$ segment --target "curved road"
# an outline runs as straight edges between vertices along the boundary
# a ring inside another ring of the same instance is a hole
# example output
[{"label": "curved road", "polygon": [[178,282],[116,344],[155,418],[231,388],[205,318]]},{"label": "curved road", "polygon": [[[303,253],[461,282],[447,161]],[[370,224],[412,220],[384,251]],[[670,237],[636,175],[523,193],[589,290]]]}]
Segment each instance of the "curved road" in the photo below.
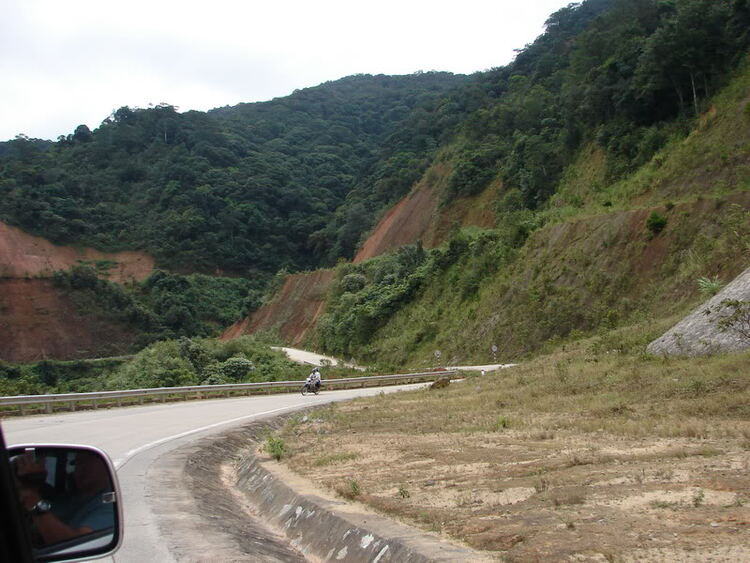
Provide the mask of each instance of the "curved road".
[{"label": "curved road", "polygon": [[158,516],[150,509],[146,476],[148,470],[160,457],[176,448],[213,433],[218,433],[243,423],[329,402],[418,387],[425,384],[324,392],[317,396],[305,396],[290,394],[196,401],[88,411],[3,420],[3,428],[7,444],[38,443],[65,443],[93,445],[107,452],[116,466],[124,503],[125,535],[123,545],[115,556],[116,562],[151,561],[168,562],[177,561],[167,546],[167,540],[159,534]]}]

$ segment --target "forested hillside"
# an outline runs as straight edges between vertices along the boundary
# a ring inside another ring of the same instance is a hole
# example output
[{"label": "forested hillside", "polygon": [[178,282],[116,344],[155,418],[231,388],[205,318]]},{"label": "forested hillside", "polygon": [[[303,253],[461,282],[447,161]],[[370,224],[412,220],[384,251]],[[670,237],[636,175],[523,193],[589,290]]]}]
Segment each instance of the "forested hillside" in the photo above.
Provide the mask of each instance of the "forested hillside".
[{"label": "forested hillside", "polygon": [[[330,266],[363,250],[355,264],[341,266],[314,341],[333,353],[381,355],[397,339],[392,358],[400,364],[437,346],[463,351],[504,338],[513,354],[528,353],[552,339],[647,313],[667,292],[678,300],[670,314],[691,301],[690,276],[730,274],[745,260],[721,268],[734,233],[743,241],[742,220],[749,185],[747,59],[750,42],[750,3],[746,0],[587,0],[552,13],[541,36],[520,50],[511,64],[467,77],[433,71],[400,77],[356,75],[267,102],[182,114],[169,104],[147,109],[119,108],[94,132],[83,126],[55,143],[19,138],[0,146],[0,218],[57,242],[85,244],[104,250],[140,249],[154,255],[159,266],[181,274],[196,272],[252,278],[253,283],[216,291],[226,296],[249,291],[246,308],[259,304],[262,283],[275,274]],[[191,283],[156,280],[164,290],[153,300],[147,287],[134,297],[153,306],[160,319],[156,330],[146,321],[148,338],[207,333],[236,316],[243,305],[223,306],[221,314],[198,311]],[[383,243],[362,245],[376,224],[381,237],[396,204],[401,212],[394,224],[411,226]],[[632,277],[641,263],[634,246],[665,264],[647,262],[652,292]],[[713,217],[700,198],[716,198],[716,208],[732,209],[731,221]],[[415,245],[368,264],[364,259],[406,242]],[[618,262],[610,284],[591,268]],[[456,322],[464,329],[467,346],[443,330]],[[705,244],[696,233],[713,232],[720,246]],[[577,235],[561,248],[558,237]],[[472,224],[485,232],[460,230]],[[504,317],[493,309],[503,302]],[[676,277],[675,263],[685,264]]]},{"label": "forested hillside", "polygon": [[0,159],[0,218],[58,243],[81,243],[105,250],[139,249],[153,253],[161,266],[183,271],[274,272],[283,267],[295,269],[317,265],[326,258],[313,234],[322,229],[353,187],[364,177],[396,127],[414,111],[467,79],[462,76],[433,72],[398,77],[358,75],[306,89],[272,101],[224,108],[205,113],[193,111],[182,113],[167,104],[148,109],[119,108],[93,132],[84,125],[52,145],[21,137],[4,144]]},{"label": "forested hillside", "polygon": [[418,245],[366,263],[341,266],[315,342],[330,352],[401,364],[418,360],[429,362],[435,348],[448,353],[449,361],[490,361],[490,346],[500,343],[504,357],[517,357],[540,349],[549,341],[611,328],[648,316],[657,318],[685,310],[701,298],[695,281],[701,277],[727,281],[748,266],[750,155],[747,46],[750,13],[747,2],[594,0],[560,10],[548,20],[546,33],[521,51],[512,65],[488,73],[461,93],[473,93],[475,107],[456,128],[453,140],[443,145],[423,182],[436,189],[447,214],[452,200],[480,195],[485,205],[490,195],[495,200],[496,228],[485,232],[455,230],[447,244],[428,253]]}]

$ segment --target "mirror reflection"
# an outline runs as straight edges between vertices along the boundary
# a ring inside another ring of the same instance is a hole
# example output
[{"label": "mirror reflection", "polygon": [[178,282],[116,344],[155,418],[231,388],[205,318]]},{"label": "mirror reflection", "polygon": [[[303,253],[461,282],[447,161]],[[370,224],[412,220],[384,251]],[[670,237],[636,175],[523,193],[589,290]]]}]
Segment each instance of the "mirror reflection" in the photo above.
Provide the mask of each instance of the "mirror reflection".
[{"label": "mirror reflection", "polygon": [[73,544],[78,545],[83,538],[87,541],[104,536],[115,537],[116,515],[114,486],[105,460],[96,452],[88,449],[46,448],[28,448],[12,456],[11,461],[21,503],[29,518],[33,545],[36,549]]}]

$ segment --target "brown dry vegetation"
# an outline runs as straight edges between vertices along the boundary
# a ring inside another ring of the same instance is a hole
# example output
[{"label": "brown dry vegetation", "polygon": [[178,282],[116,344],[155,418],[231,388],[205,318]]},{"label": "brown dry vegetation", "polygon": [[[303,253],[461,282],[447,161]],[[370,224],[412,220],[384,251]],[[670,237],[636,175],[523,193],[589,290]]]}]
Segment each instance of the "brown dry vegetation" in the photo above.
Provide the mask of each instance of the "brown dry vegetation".
[{"label": "brown dry vegetation", "polygon": [[293,420],[283,433],[291,454],[287,461],[293,470],[314,478],[321,485],[427,530],[438,531],[506,561],[750,561],[750,354],[689,360],[645,358],[632,351],[641,348],[642,326],[604,338],[593,339],[533,362],[484,377],[471,377],[442,390],[384,395],[315,411],[306,421]]}]

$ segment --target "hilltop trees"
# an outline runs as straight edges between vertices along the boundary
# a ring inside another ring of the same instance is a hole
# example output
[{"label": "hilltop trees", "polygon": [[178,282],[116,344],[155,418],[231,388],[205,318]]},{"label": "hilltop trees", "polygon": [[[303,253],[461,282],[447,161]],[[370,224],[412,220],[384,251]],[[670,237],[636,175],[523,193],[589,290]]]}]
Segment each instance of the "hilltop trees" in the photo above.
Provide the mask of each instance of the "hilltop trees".
[{"label": "hilltop trees", "polygon": [[648,161],[672,135],[683,131],[750,45],[750,8],[747,0],[588,0],[560,9],[547,19],[545,33],[519,51],[512,64],[468,77],[432,72],[400,77],[358,75],[303,90],[271,102],[184,113],[165,103],[149,109],[119,108],[93,133],[84,126],[52,146],[22,138],[0,145],[0,218],[57,241],[83,243],[106,249],[142,248],[154,253],[163,267],[240,274],[301,269],[333,264],[341,257],[350,257],[383,210],[405,195],[439,155],[453,172],[442,200],[479,193],[496,178],[520,196],[526,210],[542,208],[557,191],[560,179],[583,145],[597,144],[607,153],[607,181],[613,181]]},{"label": "hilltop trees", "polygon": [[[84,124],[45,151],[26,138],[5,144],[5,158],[0,163],[0,218],[61,243],[82,243],[108,250],[138,248],[154,253],[161,265],[182,270],[244,274],[310,267],[352,251],[360,232],[350,236],[345,225],[330,236],[310,237],[327,226],[355,184],[362,179],[389,134],[411,111],[466,80],[448,73],[424,73],[404,77],[355,76],[297,92],[291,96],[260,104],[243,104],[206,113],[192,111],[180,114],[172,105],[162,104],[149,109],[119,108],[93,133]],[[346,216],[360,224],[367,221],[357,208]]]}]

